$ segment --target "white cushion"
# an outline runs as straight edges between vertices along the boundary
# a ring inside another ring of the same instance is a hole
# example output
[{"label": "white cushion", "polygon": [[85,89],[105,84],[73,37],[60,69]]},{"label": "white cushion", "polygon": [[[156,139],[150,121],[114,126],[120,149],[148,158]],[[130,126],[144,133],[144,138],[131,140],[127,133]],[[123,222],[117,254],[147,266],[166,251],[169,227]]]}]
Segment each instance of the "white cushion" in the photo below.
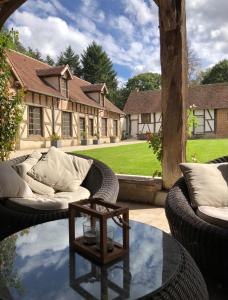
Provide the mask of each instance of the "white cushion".
[{"label": "white cushion", "polygon": [[18,204],[32,208],[36,209],[45,210],[67,209],[69,203],[85,199],[88,199],[90,196],[90,191],[83,187],[79,186],[77,191],[71,192],[59,192],[55,194],[52,196],[46,196],[42,195],[34,194],[35,196],[31,198],[30,197],[24,198],[10,198],[10,200]]},{"label": "white cushion", "polygon": [[0,197],[33,197],[33,193],[29,186],[28,185],[17,173],[13,168],[9,162],[4,162],[0,164]]},{"label": "white cushion", "polygon": [[42,183],[36,180],[28,175],[27,174],[38,162],[42,155],[40,152],[36,151],[34,151],[26,160],[21,163],[16,165],[16,168],[19,174],[27,183],[34,193],[40,194],[43,195],[53,195],[55,191],[54,190],[53,188]]},{"label": "white cushion", "polygon": [[55,191],[52,187],[48,186],[45,184],[36,180],[30,176],[29,175],[25,175],[24,179],[29,186],[33,192],[42,195],[54,195]]},{"label": "white cushion", "polygon": [[34,151],[28,158],[21,163],[18,164],[17,163],[16,168],[19,174],[22,178],[24,178],[28,172],[32,169],[35,164],[37,164],[37,163],[42,156],[43,155],[39,152],[38,151]]},{"label": "white cushion", "polygon": [[221,207],[203,206],[199,206],[197,209],[196,213],[200,218],[209,223],[228,229],[228,207]]},{"label": "white cushion", "polygon": [[85,159],[75,156],[66,154],[54,147],[51,147],[46,156],[39,161],[31,170],[28,174],[37,180],[52,187],[57,191],[76,191],[86,176],[92,164],[92,160]]},{"label": "white cushion", "polygon": [[192,204],[194,207],[203,206],[212,206],[217,207],[228,206],[228,163],[214,164],[185,163],[179,165],[182,171],[186,181],[188,188]]}]

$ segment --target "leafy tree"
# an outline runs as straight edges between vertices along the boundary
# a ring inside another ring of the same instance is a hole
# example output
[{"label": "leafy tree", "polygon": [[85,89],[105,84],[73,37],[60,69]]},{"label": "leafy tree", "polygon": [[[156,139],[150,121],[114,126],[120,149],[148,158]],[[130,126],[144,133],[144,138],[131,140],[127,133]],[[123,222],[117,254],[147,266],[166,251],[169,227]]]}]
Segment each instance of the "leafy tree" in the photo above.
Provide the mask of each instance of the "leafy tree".
[{"label": "leafy tree", "polygon": [[110,96],[114,97],[114,92],[117,88],[117,84],[116,73],[113,68],[113,65],[111,60],[101,46],[96,43],[97,42],[92,42],[83,53],[81,58],[82,66],[82,75],[84,79],[92,83],[105,83],[110,91]]},{"label": "leafy tree", "polygon": [[210,69],[207,70],[203,76],[201,83],[203,84],[220,83],[224,82],[228,82],[228,60],[224,59],[216,64]]},{"label": "leafy tree", "polygon": [[54,66],[55,64],[55,63],[51,56],[49,55],[47,55],[45,61],[45,62],[51,66]]},{"label": "leafy tree", "polygon": [[73,50],[71,46],[68,46],[64,52],[61,52],[60,56],[59,56],[57,61],[57,65],[66,65],[68,64],[73,74],[79,77],[81,76],[81,69],[79,57]]},{"label": "leafy tree", "polygon": [[42,59],[42,55],[40,51],[37,49],[34,50],[30,47],[29,46],[26,54],[31,57],[38,60],[43,62],[44,60]]},{"label": "leafy tree", "polygon": [[[22,44],[20,41],[19,37],[19,33],[16,31],[15,30],[13,36],[11,36],[11,42],[9,46],[9,48],[21,53],[26,54],[27,50],[26,49]],[[3,28],[1,32],[7,35],[7,34],[9,35],[10,34],[10,30],[8,28],[4,27]]]},{"label": "leafy tree", "polygon": [[19,90],[12,92],[9,84],[11,77],[10,67],[7,62],[6,51],[7,48],[14,48],[14,44],[15,36],[18,34],[10,30],[10,32],[1,32],[0,37],[0,159],[3,161],[8,159],[11,149],[13,151],[15,143],[17,134],[19,130],[19,126],[23,116],[24,106],[22,105],[23,97],[23,91]]},{"label": "leafy tree", "polygon": [[143,73],[138,75],[137,75],[129,79],[128,80],[126,84],[119,92],[120,96],[118,102],[119,100],[119,105],[118,105],[122,110],[131,92],[135,90],[142,91],[149,90],[153,90],[160,89],[161,85],[161,75],[157,73]]}]

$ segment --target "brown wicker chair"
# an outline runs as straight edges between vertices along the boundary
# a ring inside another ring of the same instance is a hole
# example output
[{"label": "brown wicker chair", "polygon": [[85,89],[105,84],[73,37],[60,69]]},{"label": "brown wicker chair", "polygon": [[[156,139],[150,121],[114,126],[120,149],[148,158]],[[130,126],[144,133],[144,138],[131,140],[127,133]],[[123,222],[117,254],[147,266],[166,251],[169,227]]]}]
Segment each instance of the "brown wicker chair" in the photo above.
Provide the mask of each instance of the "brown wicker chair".
[{"label": "brown wicker chair", "polygon": [[[170,190],[167,197],[165,209],[170,228],[172,234],[190,253],[197,263],[202,272],[205,276],[208,275],[223,281],[228,282],[228,230],[208,223],[198,217],[193,209],[190,205],[190,201],[187,186],[183,177],[181,177]],[[214,160],[208,163],[215,163],[228,162],[228,155]],[[216,191],[216,185],[215,187],[215,193]]]},{"label": "brown wicker chair", "polygon": [[[68,209],[52,210],[47,211],[29,208],[15,203],[6,198],[4,199],[0,199],[0,239],[18,230],[34,225],[49,221],[68,217]],[[117,177],[108,166],[101,162],[93,158],[93,164],[82,185],[89,190],[91,194],[90,198],[100,198],[105,201],[116,202],[119,190],[119,185]],[[11,160],[12,166],[17,164],[25,160],[29,155],[25,155]],[[89,157],[82,155],[77,155],[77,156],[90,159]],[[76,154],[68,153],[70,155],[74,155]]]}]

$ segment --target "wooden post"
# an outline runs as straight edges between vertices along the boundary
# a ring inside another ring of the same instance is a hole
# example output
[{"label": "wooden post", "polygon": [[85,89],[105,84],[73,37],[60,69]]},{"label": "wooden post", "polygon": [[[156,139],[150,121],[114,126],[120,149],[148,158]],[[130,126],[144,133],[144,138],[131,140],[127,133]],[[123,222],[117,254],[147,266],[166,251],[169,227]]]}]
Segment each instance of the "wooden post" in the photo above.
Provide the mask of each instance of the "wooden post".
[{"label": "wooden post", "polygon": [[173,184],[181,175],[178,165],[181,162],[185,161],[186,155],[186,106],[187,84],[187,62],[186,39],[186,23],[185,0],[154,0],[159,8],[160,41],[161,51],[162,88],[162,121],[163,143],[163,157],[162,161],[163,177],[163,187],[169,189]]},{"label": "wooden post", "polygon": [[0,29],[1,29],[3,25],[10,15],[25,2],[28,0],[0,0]]}]

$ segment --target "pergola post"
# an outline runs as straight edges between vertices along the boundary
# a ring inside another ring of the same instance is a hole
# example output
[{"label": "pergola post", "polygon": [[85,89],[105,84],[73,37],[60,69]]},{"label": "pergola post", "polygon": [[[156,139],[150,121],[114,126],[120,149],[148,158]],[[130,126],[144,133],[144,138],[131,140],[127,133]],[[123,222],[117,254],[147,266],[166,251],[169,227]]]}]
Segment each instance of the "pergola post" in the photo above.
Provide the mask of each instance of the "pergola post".
[{"label": "pergola post", "polygon": [[163,156],[162,160],[163,178],[163,187],[168,190],[181,175],[178,164],[186,160],[186,106],[187,84],[187,60],[186,25],[185,0],[155,0],[155,1],[159,8],[160,43],[161,51],[162,88],[162,128]]},{"label": "pergola post", "polygon": [[0,29],[1,29],[4,23],[13,12],[23,4],[27,0],[0,0]]}]

